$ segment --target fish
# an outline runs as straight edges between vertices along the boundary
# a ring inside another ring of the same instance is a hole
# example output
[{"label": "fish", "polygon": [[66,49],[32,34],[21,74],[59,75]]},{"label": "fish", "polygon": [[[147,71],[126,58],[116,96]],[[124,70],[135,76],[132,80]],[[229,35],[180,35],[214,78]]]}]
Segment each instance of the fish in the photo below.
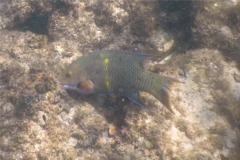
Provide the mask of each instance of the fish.
[{"label": "fish", "polygon": [[122,97],[126,97],[134,103],[141,106],[145,106],[141,101],[139,94],[141,90],[142,91],[148,92],[161,102],[170,112],[174,113],[170,105],[169,100],[169,86],[177,80],[174,78],[161,75],[150,71],[145,68],[144,65],[149,58],[155,56],[150,54],[142,53],[137,53],[124,51],[109,50],[101,51],[95,51],[82,56],[74,61],[65,68],[61,73],[59,77],[60,84],[67,90],[72,90],[76,91],[80,94],[87,95],[91,94],[104,93],[112,93]]}]

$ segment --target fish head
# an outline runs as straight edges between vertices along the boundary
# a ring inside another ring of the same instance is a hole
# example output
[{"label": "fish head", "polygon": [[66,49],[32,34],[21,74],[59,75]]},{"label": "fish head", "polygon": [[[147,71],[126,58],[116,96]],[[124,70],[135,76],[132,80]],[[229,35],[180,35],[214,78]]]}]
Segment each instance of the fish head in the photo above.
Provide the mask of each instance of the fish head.
[{"label": "fish head", "polygon": [[60,83],[65,89],[70,90],[74,90],[80,93],[81,94],[88,94],[93,93],[95,89],[95,85],[93,81],[90,78],[88,73],[85,68],[84,63],[79,62],[79,60],[74,62],[65,68],[61,74],[59,75],[59,79]]}]

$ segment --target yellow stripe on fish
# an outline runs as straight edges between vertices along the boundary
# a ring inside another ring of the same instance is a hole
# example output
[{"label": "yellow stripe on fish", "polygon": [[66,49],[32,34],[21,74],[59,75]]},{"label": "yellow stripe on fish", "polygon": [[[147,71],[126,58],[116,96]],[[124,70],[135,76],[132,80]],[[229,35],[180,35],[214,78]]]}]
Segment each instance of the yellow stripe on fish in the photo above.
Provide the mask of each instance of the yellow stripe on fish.
[{"label": "yellow stripe on fish", "polygon": [[108,90],[110,89],[109,73],[108,69],[109,63],[109,59],[108,58],[104,58],[103,62],[104,64],[105,78],[105,85]]}]

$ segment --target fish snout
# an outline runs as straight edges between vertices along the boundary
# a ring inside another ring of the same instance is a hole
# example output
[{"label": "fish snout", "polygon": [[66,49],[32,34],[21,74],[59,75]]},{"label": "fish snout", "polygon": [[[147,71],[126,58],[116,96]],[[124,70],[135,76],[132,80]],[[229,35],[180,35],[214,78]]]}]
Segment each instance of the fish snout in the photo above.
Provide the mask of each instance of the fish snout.
[{"label": "fish snout", "polygon": [[95,89],[95,85],[92,80],[88,80],[90,79],[86,80],[85,80],[73,85],[67,84],[63,84],[61,85],[65,88],[64,89],[68,90],[72,90],[76,91],[81,94],[85,94],[85,95],[93,93]]}]

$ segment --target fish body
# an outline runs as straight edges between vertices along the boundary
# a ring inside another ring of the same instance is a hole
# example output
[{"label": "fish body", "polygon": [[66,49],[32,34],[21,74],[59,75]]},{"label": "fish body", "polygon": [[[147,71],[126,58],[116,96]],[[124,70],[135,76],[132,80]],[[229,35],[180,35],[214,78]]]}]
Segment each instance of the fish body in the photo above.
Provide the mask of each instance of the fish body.
[{"label": "fish body", "polygon": [[139,91],[144,91],[149,93],[156,97],[165,106],[171,111],[172,110],[169,104],[168,95],[168,87],[174,80],[168,77],[162,76],[144,69],[143,64],[146,59],[152,56],[152,55],[143,54],[139,53],[132,53],[121,51],[96,51],[83,56],[79,58],[73,62],[68,66],[66,68],[60,76],[60,83],[67,89],[75,90],[82,94],[103,93],[114,93],[117,95],[126,97],[138,104],[142,105],[139,96]]}]

